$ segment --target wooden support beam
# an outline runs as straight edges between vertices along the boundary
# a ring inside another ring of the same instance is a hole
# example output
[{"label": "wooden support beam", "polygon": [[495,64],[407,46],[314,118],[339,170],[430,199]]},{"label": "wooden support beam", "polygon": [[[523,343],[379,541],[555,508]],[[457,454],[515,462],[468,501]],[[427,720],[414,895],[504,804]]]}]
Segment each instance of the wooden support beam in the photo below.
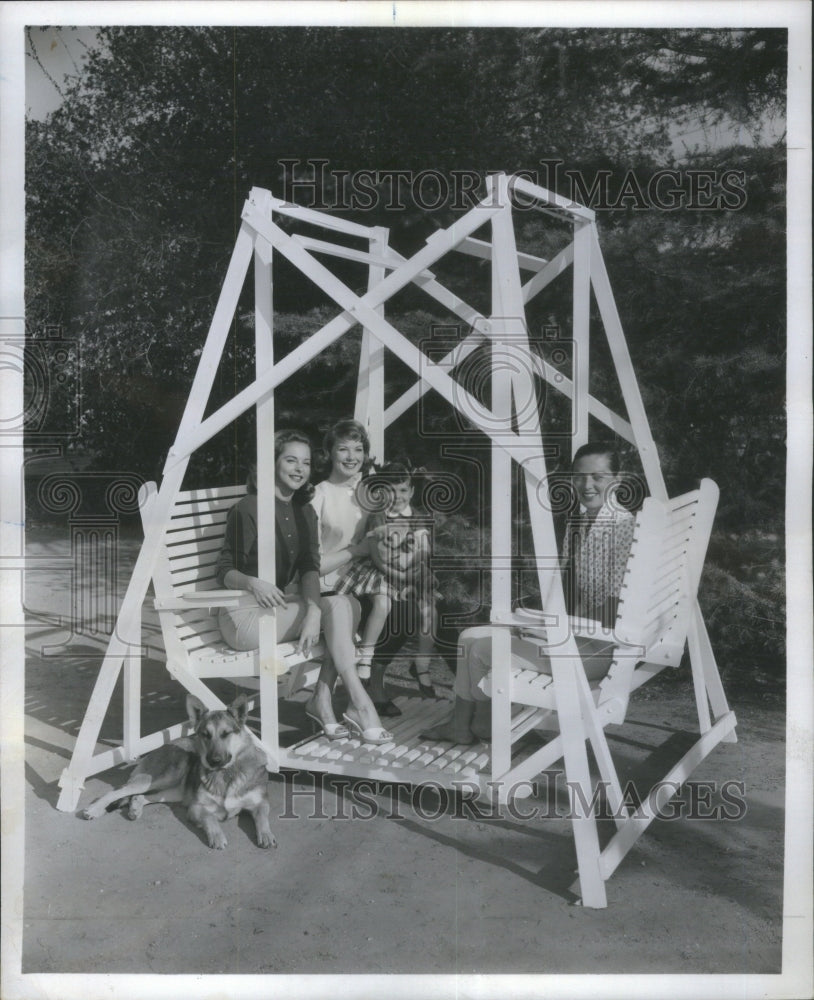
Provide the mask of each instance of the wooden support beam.
[{"label": "wooden support beam", "polygon": [[369,240],[373,237],[373,229],[351,221],[340,216],[334,215],[286,202],[273,196],[267,189],[259,188],[253,188],[250,192],[248,202],[265,205],[272,211],[314,226]]},{"label": "wooden support beam", "polygon": [[[491,727],[492,749],[490,766],[491,770],[491,779],[495,784],[494,790],[498,802],[506,802],[512,791],[504,786],[501,780],[511,769],[512,728],[511,703],[511,631],[507,628],[493,628],[491,632],[491,662],[493,666],[493,680],[491,692]],[[499,665],[497,671],[494,665]]]},{"label": "wooden support beam", "polygon": [[540,207],[543,211],[546,207],[556,209],[563,217],[572,221],[581,220],[593,222],[595,218],[595,212],[540,186],[519,175],[513,175],[508,178],[510,192],[520,192],[540,202]]},{"label": "wooden support beam", "polygon": [[578,669],[575,673],[586,734],[599,770],[601,780],[604,782],[609,805],[617,828],[621,828],[630,811],[626,805],[616,769],[611,755],[600,714],[596,706],[584,669]]},{"label": "wooden support beam", "polygon": [[[275,451],[274,439],[275,429],[274,394],[269,394],[256,404],[256,447],[258,507],[266,516],[258,517],[258,574],[261,580],[276,580]],[[261,740],[271,753],[268,763],[271,770],[279,771],[279,736],[277,674],[276,668],[278,639],[276,613],[263,614],[260,620],[258,665],[260,696],[260,724]],[[255,378],[260,378],[273,369],[273,280],[272,276],[273,248],[267,240],[259,235],[255,242]]]},{"label": "wooden support beam", "polygon": [[[497,428],[511,432],[513,427],[512,372],[509,367],[516,356],[512,338],[518,336],[519,317],[507,313],[507,284],[519,284],[509,199],[505,195],[505,180],[491,177],[487,181],[492,197],[502,205],[501,212],[492,219],[491,317],[484,328],[491,346],[491,408]],[[498,622],[507,620],[511,614],[513,501],[513,480],[515,474],[511,455],[493,440],[490,452],[490,480],[491,620]],[[503,667],[495,677],[491,701],[492,745],[491,769],[493,781],[509,771],[511,763],[511,635],[507,629],[495,628],[491,634],[491,662]],[[498,801],[505,798],[508,790],[498,787]]]},{"label": "wooden support beam", "polygon": [[590,299],[591,295],[590,280],[591,258],[590,226],[587,222],[575,225],[573,267],[573,329],[573,387],[571,440],[573,457],[579,447],[587,443],[589,439],[588,405],[590,369]]},{"label": "wooden support beam", "polygon": [[[497,430],[512,431],[514,411],[512,394],[513,386],[512,364],[523,359],[518,356],[518,340],[524,336],[522,306],[519,316],[514,310],[519,301],[519,282],[510,203],[506,192],[505,175],[487,177],[488,193],[503,207],[492,220],[491,313],[487,337],[491,345],[491,411]],[[511,571],[506,564],[513,552],[512,482],[514,475],[511,453],[493,441],[491,452],[491,604],[493,621],[505,621],[511,613]]]},{"label": "wooden support beam", "polygon": [[603,877],[607,879],[618,866],[636,841],[659,814],[697,767],[722,740],[735,729],[736,719],[734,713],[730,712],[718,720],[713,727],[700,738],[662,780],[658,782],[636,813],[625,821],[621,829],[615,834],[602,853],[600,864]]},{"label": "wooden support beam", "polygon": [[550,659],[556,707],[559,721],[566,777],[572,814],[572,827],[577,856],[580,892],[583,904],[588,907],[604,908],[607,904],[603,875],[600,869],[600,856],[598,834],[592,808],[593,790],[587,756],[586,740],[588,735],[583,718],[577,678],[577,672],[583,668],[572,636],[568,644],[574,649],[553,652]]},{"label": "wooden support beam", "polygon": [[[696,601],[688,633],[688,645],[697,701],[700,700],[700,690],[705,691],[713,717],[716,721],[730,712],[712,647],[700,607]],[[723,738],[727,742],[738,742],[734,731]],[[699,708],[699,723],[705,717],[705,713]],[[705,731],[702,723],[701,732]]]},{"label": "wooden support beam", "polygon": [[[634,436],[634,442],[637,448],[651,495],[666,500],[667,492],[655,443],[652,437],[613,295],[609,278],[599,244],[596,228],[591,226],[591,279]],[[696,693],[699,723],[702,732],[709,728],[709,719],[700,692],[702,682],[716,719],[725,715],[729,710],[717,666],[700,609],[696,602],[693,622],[690,627],[688,641]]]},{"label": "wooden support beam", "polygon": [[[466,254],[480,259],[491,260],[493,255],[493,245],[489,242],[472,237],[468,237],[453,249],[457,252]],[[523,269],[538,272],[549,263],[546,259],[518,251],[516,257],[518,266]]]},{"label": "wooden support beam", "polygon": [[574,257],[574,242],[570,243],[553,258],[532,278],[522,287],[523,302],[527,303],[552,282],[557,277],[566,270],[568,266],[572,265]]},{"label": "wooden support beam", "polygon": [[591,282],[599,309],[626,409],[651,495],[663,500],[668,498],[656,446],[651,433],[620,320],[598,239],[596,227],[592,225],[589,230],[591,245]]},{"label": "wooden support beam", "polygon": [[[116,625],[112,634],[83,719],[70,762],[60,778],[61,793],[57,805],[59,810],[70,811],[75,808],[114,689],[125,658],[134,655],[134,648],[140,652],[140,625],[142,606],[158,551],[169,522],[171,509],[182,483],[188,460],[187,455],[168,471],[152,505],[149,524],[118,614]],[[240,229],[178,433],[178,438],[183,439],[201,419],[208,399],[253,251],[253,235],[247,225]]]},{"label": "wooden support beam", "polygon": [[[384,461],[385,453],[384,430],[384,349],[371,330],[365,326],[363,331],[357,387],[355,418],[366,427],[370,441],[371,455],[380,462]],[[385,227],[379,227],[369,243],[371,260],[368,279],[368,292],[372,291],[385,277],[385,265],[371,262],[386,257],[389,232]],[[384,317],[384,303],[374,308],[380,316]]]}]

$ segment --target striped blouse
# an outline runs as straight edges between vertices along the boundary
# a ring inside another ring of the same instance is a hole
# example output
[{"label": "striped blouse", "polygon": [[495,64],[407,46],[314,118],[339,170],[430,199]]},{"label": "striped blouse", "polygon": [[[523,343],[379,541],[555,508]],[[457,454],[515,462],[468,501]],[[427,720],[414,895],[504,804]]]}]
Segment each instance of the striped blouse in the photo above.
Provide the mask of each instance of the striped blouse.
[{"label": "striped blouse", "polygon": [[619,597],[632,542],[635,520],[632,514],[612,501],[604,504],[592,521],[583,513],[568,520],[563,546],[563,557],[567,562],[571,577],[573,610],[582,616],[601,620],[603,607],[608,599]]}]

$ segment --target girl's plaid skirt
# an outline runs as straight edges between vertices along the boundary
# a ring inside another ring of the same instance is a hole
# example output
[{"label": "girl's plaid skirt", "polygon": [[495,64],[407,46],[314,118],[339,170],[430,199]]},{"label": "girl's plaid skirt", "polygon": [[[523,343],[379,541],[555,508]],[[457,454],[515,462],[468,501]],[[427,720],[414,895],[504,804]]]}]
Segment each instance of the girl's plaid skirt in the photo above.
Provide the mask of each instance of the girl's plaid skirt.
[{"label": "girl's plaid skirt", "polygon": [[352,594],[356,596],[371,595],[382,595],[387,596],[394,600],[398,600],[400,595],[400,589],[389,582],[384,573],[376,567],[371,560],[361,560],[351,564],[347,569],[342,572],[335,585],[335,589],[338,594]]},{"label": "girl's plaid skirt", "polygon": [[353,563],[343,571],[335,586],[336,592],[340,594],[352,594],[357,597],[365,595],[386,595],[393,601],[415,600],[422,608],[431,609],[434,603],[440,596],[437,590],[437,582],[433,573],[426,571],[418,573],[410,584],[397,586],[390,582],[383,573],[369,559]]}]

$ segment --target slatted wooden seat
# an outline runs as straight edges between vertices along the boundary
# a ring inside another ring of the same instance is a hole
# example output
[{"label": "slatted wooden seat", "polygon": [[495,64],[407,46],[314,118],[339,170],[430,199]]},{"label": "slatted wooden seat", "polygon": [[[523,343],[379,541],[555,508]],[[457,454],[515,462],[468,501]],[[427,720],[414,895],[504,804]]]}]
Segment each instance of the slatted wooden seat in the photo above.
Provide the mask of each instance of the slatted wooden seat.
[{"label": "slatted wooden seat", "polygon": [[[564,744],[564,738],[591,748],[619,830],[600,853],[592,813],[573,820],[584,825],[574,833],[578,849],[581,893],[590,906],[605,906],[604,883],[639,836],[698,765],[720,741],[734,738],[735,714],[728,710],[711,724],[700,711],[701,738],[653,789],[635,814],[624,806],[621,788],[604,733],[605,726],[624,722],[631,693],[666,667],[679,667],[685,647],[719,492],[713,481],[703,480],[700,489],[665,502],[648,497],[637,516],[632,547],[623,582],[617,618],[613,630],[583,619],[570,619],[573,634],[607,639],[614,646],[612,664],[605,678],[589,684],[581,662],[548,645],[547,629],[529,613],[519,613],[514,622],[525,638],[550,656],[552,675],[532,670],[510,660],[493,659],[493,670],[480,685],[492,698],[492,769],[482,787],[502,802],[531,793],[531,780],[565,756],[566,778],[572,788],[579,784],[584,803],[594,802],[597,781],[586,782],[587,768],[577,776]],[[533,753],[520,757],[512,751],[518,739],[534,728],[549,727],[552,719],[557,721],[561,734]],[[569,704],[565,685],[575,679],[577,700]],[[697,696],[703,695],[703,677],[694,676]],[[584,824],[594,827],[586,838]]]},{"label": "slatted wooden seat", "polygon": [[[153,570],[154,602],[159,618],[170,673],[188,672],[199,678],[241,678],[251,687],[259,674],[259,651],[238,651],[230,649],[222,638],[217,619],[218,608],[236,608],[251,598],[245,591],[218,589],[214,571],[223,540],[228,511],[247,492],[244,485],[178,493]],[[313,684],[319,671],[319,658],[325,651],[319,644],[308,659],[297,652],[294,643],[279,643],[274,668],[282,695],[289,696],[301,688]],[[155,484],[147,483],[143,490],[141,509],[146,531],[156,490]]]}]

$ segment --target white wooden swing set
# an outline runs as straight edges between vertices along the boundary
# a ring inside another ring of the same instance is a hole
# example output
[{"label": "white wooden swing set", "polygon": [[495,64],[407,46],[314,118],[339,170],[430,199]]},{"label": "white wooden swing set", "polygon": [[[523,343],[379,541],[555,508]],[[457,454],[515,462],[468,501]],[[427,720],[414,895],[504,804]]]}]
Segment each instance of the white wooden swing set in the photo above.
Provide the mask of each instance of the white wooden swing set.
[{"label": "white wooden swing set", "polygon": [[[160,489],[149,483],[142,497],[144,539],[67,768],[60,779],[59,810],[75,810],[86,778],[142,754],[184,732],[184,723],[149,735],[141,733],[142,606],[152,580],[170,674],[211,709],[223,707],[204,678],[252,678],[258,691],[261,743],[271,770],[306,769],[390,781],[475,788],[501,802],[530,793],[532,778],[562,759],[571,799],[581,901],[590,907],[606,907],[605,882],[659,811],[720,741],[735,741],[736,718],[728,706],[696,595],[717,500],[717,488],[710,480],[681,498],[668,498],[598,241],[593,212],[519,177],[490,176],[486,197],[407,260],[388,245],[388,229],[364,226],[278,200],[264,189],[253,189],[242,210],[242,223],[175,443],[168,454]],[[422,741],[418,733],[437,722],[450,703],[404,698],[404,715],[393,724],[394,742],[376,747],[351,739],[330,743],[321,735],[281,748],[278,733],[278,698],[314,681],[319,664],[276,642],[274,616],[263,619],[259,652],[240,654],[225,647],[216,625],[217,608],[237,605],[242,592],[216,590],[214,568],[227,512],[244,488],[180,491],[191,454],[251,407],[257,408],[258,502],[267,515],[259,525],[259,576],[274,578],[274,390],[358,323],[363,329],[355,416],[369,428],[373,455],[384,457],[384,430],[432,388],[491,441],[491,610],[492,674],[485,683],[492,700],[492,743],[472,747]],[[650,495],[639,512],[615,626],[603,633],[615,644],[614,663],[604,680],[588,683],[575,639],[581,628],[597,633],[598,623],[569,620],[557,559],[553,514],[547,502],[547,473],[539,404],[541,382],[570,398],[573,451],[586,442],[591,417],[637,448]],[[678,667],[687,642],[699,725],[698,740],[636,809],[626,805],[604,728],[624,721],[631,692],[667,666]],[[276,363],[273,356],[272,253],[280,253],[337,303],[339,314]],[[444,359],[435,362],[384,318],[385,302],[412,281],[471,330]],[[573,274],[573,370],[569,379],[530,348],[524,306],[570,266]],[[205,410],[251,259],[254,263],[256,374],[253,383],[205,418]],[[512,609],[513,462],[525,488],[544,614],[537,622]],[[491,314],[483,316],[439,283],[429,268],[452,250],[491,262]],[[517,250],[512,212],[512,191],[535,209],[572,227],[573,239],[549,261]],[[628,417],[620,416],[589,393],[589,311],[593,289]],[[485,406],[457,381],[453,372],[474,350],[490,350],[491,403]],[[511,629],[521,625],[550,656],[551,676],[512,664]],[[96,752],[99,732],[120,674],[124,677],[122,745]],[[385,408],[384,353],[387,349],[420,377],[414,386]],[[368,291],[358,296],[318,260],[323,255],[358,262],[368,267]],[[278,217],[368,241],[366,250],[284,231]],[[617,829],[600,849],[595,792],[601,781]],[[521,736],[553,722],[559,734],[533,752]],[[472,235],[485,224],[491,228],[491,242]],[[590,772],[589,744],[599,777]]]}]

